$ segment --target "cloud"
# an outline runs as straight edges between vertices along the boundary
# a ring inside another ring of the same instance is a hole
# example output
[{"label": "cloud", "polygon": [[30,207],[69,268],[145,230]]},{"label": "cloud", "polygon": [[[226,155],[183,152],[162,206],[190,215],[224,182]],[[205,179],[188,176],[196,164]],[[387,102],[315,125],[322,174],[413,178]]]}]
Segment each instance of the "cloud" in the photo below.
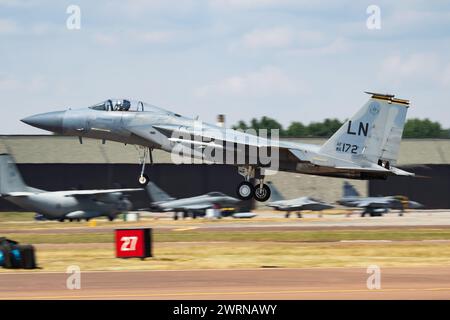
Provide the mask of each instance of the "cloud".
[{"label": "cloud", "polygon": [[36,5],[36,3],[31,2],[33,1],[21,0],[0,0],[0,8],[1,6],[8,7],[30,7]]},{"label": "cloud", "polygon": [[259,96],[282,95],[290,95],[298,93],[303,93],[306,91],[306,87],[301,81],[290,78],[287,74],[277,67],[271,66],[266,66],[257,71],[231,76],[221,80],[213,84],[202,86],[195,91],[195,95],[198,97],[202,97],[218,95],[245,96]]},{"label": "cloud", "polygon": [[443,83],[442,61],[435,53],[424,52],[426,53],[415,53],[403,56],[398,54],[389,56],[382,61],[378,77],[382,80],[397,86],[405,82],[410,83],[426,83],[435,82]]},{"label": "cloud", "polygon": [[15,21],[8,19],[0,19],[0,34],[14,34],[18,32],[19,30],[17,23]]},{"label": "cloud", "polygon": [[244,50],[256,51],[259,50],[282,50],[289,54],[333,54],[347,51],[350,46],[349,41],[342,38],[328,39],[326,35],[321,32],[313,30],[296,30],[295,28],[281,27],[272,27],[274,28],[255,29],[243,35],[239,40],[232,43],[229,47],[229,52],[238,52]]},{"label": "cloud", "polygon": [[331,6],[335,5],[333,1],[319,0],[314,1],[304,0],[209,0],[208,2],[209,6],[213,9],[222,10],[244,10],[261,9],[274,8],[272,7],[281,8],[319,8],[324,5]]},{"label": "cloud", "polygon": [[179,39],[178,33],[174,31],[142,31],[129,29],[118,33],[100,32],[95,33],[92,37],[92,39],[96,44],[110,46],[114,46],[121,42],[126,40],[129,44],[131,40],[135,44],[167,44]]},{"label": "cloud", "polygon": [[264,48],[285,48],[291,46],[294,40],[294,32],[289,28],[278,27],[270,29],[257,29],[250,32],[244,35],[241,40],[241,45],[245,48],[253,49]]},{"label": "cloud", "polygon": [[19,94],[26,93],[36,93],[41,92],[48,88],[48,84],[47,80],[44,76],[40,75],[35,75],[29,78],[25,79],[20,79],[4,74],[0,74],[0,91],[9,93],[14,92],[21,93]]},{"label": "cloud", "polygon": [[117,44],[118,43],[118,39],[116,35],[109,34],[103,33],[95,33],[92,37],[93,41],[98,44],[103,45],[112,46]]},{"label": "cloud", "polygon": [[175,32],[169,31],[151,31],[149,32],[138,32],[134,33],[134,37],[139,41],[146,43],[156,44],[161,43],[166,43],[175,38]]},{"label": "cloud", "polygon": [[340,37],[335,39],[330,42],[327,42],[323,44],[317,45],[312,45],[308,47],[300,47],[291,49],[287,51],[287,55],[315,55],[313,56],[322,55],[330,55],[337,54],[349,51],[352,47],[351,43],[346,39]]}]

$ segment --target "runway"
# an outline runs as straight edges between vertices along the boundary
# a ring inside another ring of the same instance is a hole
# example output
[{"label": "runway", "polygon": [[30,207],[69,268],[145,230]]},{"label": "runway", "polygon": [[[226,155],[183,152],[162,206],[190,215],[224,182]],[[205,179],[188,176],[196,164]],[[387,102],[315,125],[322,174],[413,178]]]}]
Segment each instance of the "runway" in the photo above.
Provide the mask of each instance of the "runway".
[{"label": "runway", "polygon": [[126,223],[119,221],[108,223],[95,227],[90,227],[82,223],[37,222],[33,221],[25,221],[20,229],[16,227],[21,223],[13,222],[3,222],[0,226],[0,234],[14,233],[19,234],[61,234],[65,233],[80,234],[106,232],[112,232],[119,227],[150,226],[156,230],[167,231],[186,231],[191,230],[200,231],[278,231],[335,230],[364,229],[378,229],[427,228],[431,229],[436,228],[450,228],[450,210],[416,210],[407,213],[401,217],[393,213],[388,214],[383,217],[360,217],[356,215],[348,217],[344,215],[334,215],[319,217],[315,214],[308,214],[305,218],[299,219],[293,217],[289,219],[281,218],[279,213],[269,212],[258,213],[258,217],[253,219],[238,220],[234,219],[210,220],[205,219],[172,221],[167,215],[163,218],[153,219],[147,217],[136,223]]},{"label": "runway", "polygon": [[450,267],[411,267],[409,268],[381,268],[381,289],[367,289],[367,280],[370,275],[365,268],[322,268],[300,269],[249,269],[215,270],[137,271],[97,272],[81,272],[81,289],[70,290],[66,288],[66,282],[69,275],[64,273],[26,272],[6,273],[0,274],[0,299],[159,299],[191,299],[198,300],[221,299],[379,299],[450,299]]}]

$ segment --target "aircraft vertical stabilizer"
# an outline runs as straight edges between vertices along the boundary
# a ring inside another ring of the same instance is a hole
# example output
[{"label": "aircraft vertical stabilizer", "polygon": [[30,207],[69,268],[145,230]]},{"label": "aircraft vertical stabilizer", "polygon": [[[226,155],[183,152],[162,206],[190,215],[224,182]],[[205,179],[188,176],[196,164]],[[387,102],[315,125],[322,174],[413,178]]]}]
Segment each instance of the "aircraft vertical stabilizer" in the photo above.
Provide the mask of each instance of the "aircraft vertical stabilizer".
[{"label": "aircraft vertical stabilizer", "polygon": [[357,191],[355,187],[346,181],[345,180],[343,187],[343,197],[359,197],[360,195],[358,191]]},{"label": "aircraft vertical stabilizer", "polygon": [[16,166],[13,158],[8,154],[0,154],[0,194],[7,194],[13,192],[24,192],[29,189],[25,184],[20,173],[19,172]]},{"label": "aircraft vertical stabilizer", "polygon": [[155,202],[165,201],[174,200],[172,197],[162,190],[155,184],[153,182],[149,182],[149,183],[146,188],[147,191],[152,201]]},{"label": "aircraft vertical stabilizer", "polygon": [[352,117],[321,147],[320,153],[341,159],[353,162],[358,164],[367,161],[380,165],[388,169],[396,164],[402,135],[406,119],[407,110],[409,106],[409,101],[401,99],[394,98],[394,95],[381,94],[365,92],[372,95],[368,102]]},{"label": "aircraft vertical stabilizer", "polygon": [[272,182],[268,181],[267,183],[269,186],[271,190],[271,194],[270,201],[277,201],[284,200],[284,197],[282,195]]}]

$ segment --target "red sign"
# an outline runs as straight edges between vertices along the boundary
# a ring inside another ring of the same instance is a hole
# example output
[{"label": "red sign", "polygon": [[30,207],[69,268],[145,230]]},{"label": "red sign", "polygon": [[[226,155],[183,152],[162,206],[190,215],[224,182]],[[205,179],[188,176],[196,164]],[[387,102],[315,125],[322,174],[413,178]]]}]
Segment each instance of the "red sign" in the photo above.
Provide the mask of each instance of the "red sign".
[{"label": "red sign", "polygon": [[151,238],[150,234],[152,229],[146,228],[141,229],[116,229],[115,237],[116,247],[116,257],[121,258],[130,258],[135,257],[140,258],[151,257]]}]

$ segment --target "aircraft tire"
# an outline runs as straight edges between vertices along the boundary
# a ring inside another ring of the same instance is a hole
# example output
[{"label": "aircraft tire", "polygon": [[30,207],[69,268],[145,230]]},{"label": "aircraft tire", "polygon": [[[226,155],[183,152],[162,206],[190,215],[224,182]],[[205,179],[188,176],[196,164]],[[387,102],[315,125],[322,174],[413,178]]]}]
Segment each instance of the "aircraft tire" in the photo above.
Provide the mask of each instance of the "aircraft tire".
[{"label": "aircraft tire", "polygon": [[246,181],[242,181],[238,186],[236,190],[237,196],[242,200],[249,200],[252,198],[253,198],[255,191],[255,187],[250,183]]},{"label": "aircraft tire", "polygon": [[145,174],[141,177],[139,177],[138,181],[141,186],[147,186],[150,181],[150,179],[148,175]]},{"label": "aircraft tire", "polygon": [[267,201],[270,198],[271,194],[271,189],[265,184],[264,183],[262,188],[256,187],[254,193],[254,197],[256,201],[263,202]]}]

